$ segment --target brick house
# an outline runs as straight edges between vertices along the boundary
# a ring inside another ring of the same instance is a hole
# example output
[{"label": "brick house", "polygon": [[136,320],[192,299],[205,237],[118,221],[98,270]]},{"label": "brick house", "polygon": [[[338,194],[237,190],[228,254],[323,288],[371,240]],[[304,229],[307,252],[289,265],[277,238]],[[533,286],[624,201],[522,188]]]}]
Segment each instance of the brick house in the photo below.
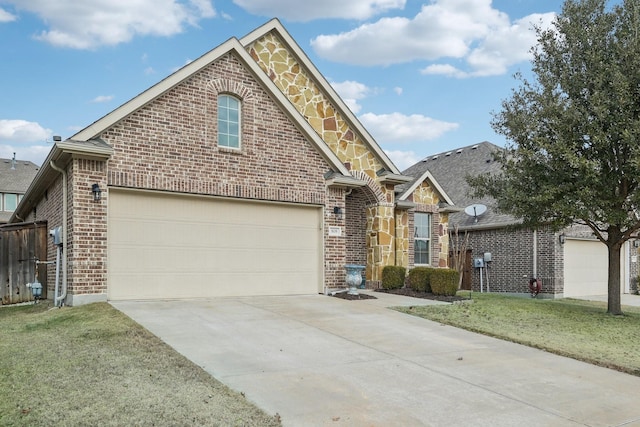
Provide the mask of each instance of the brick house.
[{"label": "brick house", "polygon": [[[418,177],[428,172],[444,189],[459,209],[478,204],[488,207],[485,213],[475,216],[467,214],[461,209],[449,215],[449,226],[452,231],[457,227],[461,241],[465,231],[470,237],[465,269],[464,287],[480,291],[482,287],[486,291],[520,294],[528,292],[528,280],[533,276],[542,280],[542,293],[548,297],[563,297],[607,294],[607,282],[608,262],[606,246],[597,240],[589,228],[576,226],[557,232],[547,229],[531,230],[511,228],[519,222],[513,217],[495,212],[490,198],[478,199],[470,197],[466,176],[498,172],[501,166],[493,160],[492,153],[501,149],[488,141],[428,156],[403,172],[403,174]],[[627,242],[623,248],[621,271],[621,292],[634,292],[637,288],[638,263],[637,258],[638,250],[633,242]],[[491,253],[491,262],[484,269],[474,267],[474,259],[484,259],[484,253]]]},{"label": "brick house", "polygon": [[[403,176],[279,22],[274,19],[240,39],[230,39],[64,141],[57,141],[11,220],[45,221],[50,229],[60,226],[64,256],[61,299],[70,305],[107,300],[322,293],[344,287],[344,264],[355,263],[365,265],[367,286],[377,287],[384,265],[414,266],[415,227],[420,228],[418,263],[446,266],[448,210],[442,208],[441,200],[451,202],[431,176],[417,183],[414,177]],[[413,190],[396,200],[396,185],[411,183]],[[48,254],[55,254],[56,248],[51,240]],[[48,271],[48,283],[54,283],[52,269]]]}]

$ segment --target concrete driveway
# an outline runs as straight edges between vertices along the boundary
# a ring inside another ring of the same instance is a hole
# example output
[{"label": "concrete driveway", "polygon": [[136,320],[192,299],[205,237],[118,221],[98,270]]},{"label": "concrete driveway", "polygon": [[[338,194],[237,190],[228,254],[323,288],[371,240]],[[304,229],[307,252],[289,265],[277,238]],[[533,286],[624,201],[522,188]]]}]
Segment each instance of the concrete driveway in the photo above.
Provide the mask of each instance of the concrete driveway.
[{"label": "concrete driveway", "polygon": [[377,300],[348,301],[324,296],[223,298],[207,300],[140,302],[116,302],[112,304],[231,388],[245,393],[246,397],[270,414],[280,413],[284,426],[621,426],[640,425],[640,378],[454,328],[390,310],[386,306],[428,304],[433,302],[376,293]]}]

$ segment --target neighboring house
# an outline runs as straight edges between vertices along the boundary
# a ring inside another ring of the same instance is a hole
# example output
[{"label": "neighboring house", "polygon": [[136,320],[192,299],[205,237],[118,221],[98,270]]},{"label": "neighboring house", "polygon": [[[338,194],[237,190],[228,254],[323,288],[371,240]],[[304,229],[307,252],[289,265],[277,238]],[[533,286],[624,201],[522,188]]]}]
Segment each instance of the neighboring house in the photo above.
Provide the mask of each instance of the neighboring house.
[{"label": "neighboring house", "polygon": [[39,167],[30,161],[16,160],[15,156],[11,159],[0,159],[0,224],[4,224],[8,222],[19,203],[22,199],[25,192],[38,172]]},{"label": "neighboring house", "polygon": [[[518,224],[518,220],[508,215],[497,213],[492,206],[492,198],[477,199],[471,197],[466,177],[487,173],[498,173],[501,165],[493,160],[493,153],[501,148],[487,141],[442,153],[428,156],[402,173],[418,178],[428,172],[436,179],[459,209],[474,205],[483,205],[488,208],[483,214],[475,216],[467,214],[462,210],[449,216],[449,230],[457,229],[460,241],[467,232],[469,239],[469,252],[466,258],[465,287],[479,291],[482,287],[484,291],[512,293],[520,294],[529,292],[528,283],[531,278],[542,279],[542,293],[550,297],[560,297],[607,294],[607,248],[585,227],[571,227],[558,233],[544,228],[537,230],[515,229],[511,226]],[[623,249],[622,281],[621,292],[629,292],[633,287],[631,278],[637,276],[637,250],[627,243]],[[483,258],[485,253],[491,253],[491,260],[484,269],[474,267],[474,259]]]},{"label": "neighboring house", "polygon": [[[377,287],[385,265],[446,265],[448,252],[447,224],[449,208],[441,209],[441,201],[452,202],[431,176],[419,181],[403,176],[278,21],[272,20],[241,39],[232,38],[64,141],[58,140],[11,220],[46,221],[48,228],[63,227],[62,295],[70,305],[107,300],[325,293],[345,286],[345,264],[365,264],[367,286]],[[411,182],[411,189],[396,200],[395,186]],[[50,238],[49,259],[57,252]],[[53,269],[48,269],[48,284],[54,283]]]}]

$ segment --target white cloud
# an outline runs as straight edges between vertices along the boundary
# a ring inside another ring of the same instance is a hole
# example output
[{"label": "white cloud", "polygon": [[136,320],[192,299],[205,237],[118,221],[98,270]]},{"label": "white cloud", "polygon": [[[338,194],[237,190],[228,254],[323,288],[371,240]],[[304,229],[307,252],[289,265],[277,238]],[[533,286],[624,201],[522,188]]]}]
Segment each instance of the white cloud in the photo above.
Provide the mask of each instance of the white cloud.
[{"label": "white cloud", "polygon": [[403,88],[401,87],[394,87],[394,92],[398,95],[402,95],[403,93]]},{"label": "white cloud", "polygon": [[401,171],[406,169],[418,162],[420,159],[415,152],[411,151],[389,150],[384,150],[387,155],[398,168]]},{"label": "white cloud", "polygon": [[93,103],[103,103],[111,101],[114,97],[113,95],[100,95],[102,96],[98,96],[91,101]]},{"label": "white cloud", "polygon": [[465,61],[470,71],[460,70],[448,64],[430,65],[421,71],[426,74],[442,74],[455,77],[461,77],[503,74],[511,64],[530,59],[529,52],[536,40],[531,24],[539,24],[544,28],[550,25],[555,13],[529,15],[512,23],[508,15],[492,7],[492,0],[435,0],[431,3],[423,5],[421,11],[412,19],[401,17],[383,18],[373,23],[367,23],[353,30],[339,34],[321,35],[311,41],[312,47],[319,56],[334,61],[351,64],[372,66],[417,61],[432,61],[450,58]]},{"label": "white cloud", "polygon": [[449,64],[434,64],[428,66],[421,70],[421,74],[432,75],[444,75],[448,77],[452,77],[461,78],[469,77],[469,74]]},{"label": "white cloud", "polygon": [[16,20],[17,18],[16,16],[5,10],[1,8],[0,9],[0,23],[12,22]]},{"label": "white cloud", "polygon": [[345,102],[352,112],[358,113],[362,106],[358,104],[358,100],[364,99],[367,95],[371,93],[371,89],[361,83],[354,81],[346,81],[342,82],[331,82],[332,86]]},{"label": "white cloud", "polygon": [[428,66],[421,70],[421,74],[437,74],[459,78],[500,75],[506,73],[509,67],[519,62],[528,61],[532,58],[530,48],[535,45],[537,40],[533,25],[548,29],[552,24],[555,14],[549,13],[547,14],[533,14],[516,21],[511,26],[497,29],[486,37],[479,46],[472,51],[466,58],[471,71],[463,71],[449,64],[436,64]]},{"label": "white cloud", "polygon": [[459,125],[457,123],[445,122],[418,114],[406,115],[399,113],[395,113],[378,115],[371,113],[365,113],[358,118],[377,141],[382,144],[396,142],[404,143],[415,142],[430,140],[437,138],[449,131],[457,129]]},{"label": "white cloud", "polygon": [[37,14],[50,28],[42,31],[35,38],[57,46],[79,49],[90,49],[105,45],[111,46],[130,41],[135,35],[169,36],[181,32],[186,24],[194,26],[202,19],[215,16],[215,11],[210,0],[86,0],[80,2],[75,0],[10,0],[18,10]]},{"label": "white cloud", "polygon": [[44,128],[37,123],[24,120],[8,120],[4,119],[0,121],[0,141],[4,142],[0,146],[0,157],[5,158],[11,158],[15,152],[18,160],[29,160],[39,165],[43,162],[52,146],[44,143],[51,138],[52,130]]},{"label": "white cloud", "polygon": [[15,146],[0,144],[0,158],[5,158],[9,159],[13,157],[13,153],[16,153],[16,159],[21,160],[30,161],[38,165],[42,165],[43,161],[45,160],[53,145],[37,145]]},{"label": "white cloud", "polygon": [[376,15],[395,9],[403,9],[407,0],[335,0],[313,1],[287,0],[233,0],[234,3],[252,14],[271,17],[276,16],[291,21],[306,22],[317,19],[331,18],[364,20]]},{"label": "white cloud", "polygon": [[39,141],[43,142],[52,135],[52,131],[49,129],[45,129],[37,123],[24,120],[12,120],[0,119],[0,140],[18,143],[23,143]]}]

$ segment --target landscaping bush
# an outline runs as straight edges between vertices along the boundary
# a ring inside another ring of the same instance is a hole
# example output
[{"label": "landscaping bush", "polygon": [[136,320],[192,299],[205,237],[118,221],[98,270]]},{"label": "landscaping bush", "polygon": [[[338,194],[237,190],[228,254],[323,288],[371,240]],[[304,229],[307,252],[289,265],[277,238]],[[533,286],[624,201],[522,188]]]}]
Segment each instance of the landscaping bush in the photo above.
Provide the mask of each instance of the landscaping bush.
[{"label": "landscaping bush", "polygon": [[431,292],[430,279],[432,272],[436,270],[436,269],[429,267],[415,267],[409,271],[408,278],[408,287],[416,291],[423,292]]},{"label": "landscaping bush", "polygon": [[384,266],[382,273],[382,281],[381,285],[383,289],[399,289],[403,287],[405,281],[406,271],[405,267],[399,266]]},{"label": "landscaping bush", "polygon": [[459,274],[456,270],[450,269],[437,269],[430,274],[430,283],[432,291],[435,295],[440,295],[453,296],[457,293],[459,281]]}]

